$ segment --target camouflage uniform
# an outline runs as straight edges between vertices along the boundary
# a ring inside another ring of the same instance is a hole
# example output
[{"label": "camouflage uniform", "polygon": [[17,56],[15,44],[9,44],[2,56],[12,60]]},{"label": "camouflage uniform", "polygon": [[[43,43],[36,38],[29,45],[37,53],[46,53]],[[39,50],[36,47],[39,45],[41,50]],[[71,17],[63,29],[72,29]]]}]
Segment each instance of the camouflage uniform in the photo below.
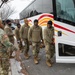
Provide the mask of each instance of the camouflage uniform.
[{"label": "camouflage uniform", "polygon": [[[14,44],[10,43],[8,37],[4,31],[0,28],[0,68],[1,66],[2,70],[0,70],[1,71],[0,74],[1,75],[8,75],[9,66],[10,64],[9,65],[9,60],[10,48],[12,50],[16,50],[14,51],[18,50],[12,45]],[[2,73],[2,71],[3,71],[3,72]]]},{"label": "camouflage uniform", "polygon": [[24,48],[25,50],[24,49],[24,54],[28,54],[29,48],[28,35],[28,31],[30,27],[31,26],[23,25],[20,30],[20,36],[22,40],[23,40],[25,44]]},{"label": "camouflage uniform", "polygon": [[4,29],[9,38],[9,40],[13,45],[14,43],[14,35],[12,30],[7,24]]},{"label": "camouflage uniform", "polygon": [[40,45],[42,38],[42,28],[39,26],[34,26],[36,25],[32,26],[29,30],[28,37],[29,41],[32,41],[33,51],[33,55],[36,57],[38,57],[38,54],[40,49]]},{"label": "camouflage uniform", "polygon": [[49,60],[53,57],[54,53],[54,45],[52,44],[53,42],[54,30],[53,26],[52,28],[50,28],[46,27],[44,30],[44,41],[46,52],[46,59]]},{"label": "camouflage uniform", "polygon": [[15,35],[17,40],[18,46],[21,51],[22,48],[22,44],[20,36],[20,29],[17,27],[15,30]]},{"label": "camouflage uniform", "polygon": [[[7,24],[4,29],[4,30],[9,38],[9,40],[13,45],[14,43],[14,35],[12,30]],[[12,52],[11,50],[10,55],[10,59],[12,56],[13,50]]]}]

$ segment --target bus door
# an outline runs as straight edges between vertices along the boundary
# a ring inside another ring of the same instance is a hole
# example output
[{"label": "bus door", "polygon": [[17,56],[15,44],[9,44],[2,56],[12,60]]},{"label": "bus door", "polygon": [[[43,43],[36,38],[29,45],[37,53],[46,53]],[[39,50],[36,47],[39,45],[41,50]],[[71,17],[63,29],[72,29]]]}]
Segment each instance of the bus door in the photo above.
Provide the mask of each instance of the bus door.
[{"label": "bus door", "polygon": [[53,0],[53,6],[54,12],[54,16],[55,22],[54,20],[55,34],[55,44],[56,58],[56,62],[65,63],[75,63],[75,0]]}]

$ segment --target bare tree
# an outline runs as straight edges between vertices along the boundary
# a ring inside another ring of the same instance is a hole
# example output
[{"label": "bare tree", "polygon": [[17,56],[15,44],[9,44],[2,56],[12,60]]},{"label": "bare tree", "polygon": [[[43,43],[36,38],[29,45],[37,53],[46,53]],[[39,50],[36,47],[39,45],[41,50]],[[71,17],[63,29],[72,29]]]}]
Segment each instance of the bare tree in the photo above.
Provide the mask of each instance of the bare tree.
[{"label": "bare tree", "polygon": [[0,3],[0,8],[1,8],[3,4],[8,2],[10,0],[0,0],[1,5]]},{"label": "bare tree", "polygon": [[17,11],[14,10],[16,9],[10,6],[12,5],[8,4],[6,4],[2,6],[0,10],[0,15],[1,19],[5,20],[6,19],[7,19]]}]

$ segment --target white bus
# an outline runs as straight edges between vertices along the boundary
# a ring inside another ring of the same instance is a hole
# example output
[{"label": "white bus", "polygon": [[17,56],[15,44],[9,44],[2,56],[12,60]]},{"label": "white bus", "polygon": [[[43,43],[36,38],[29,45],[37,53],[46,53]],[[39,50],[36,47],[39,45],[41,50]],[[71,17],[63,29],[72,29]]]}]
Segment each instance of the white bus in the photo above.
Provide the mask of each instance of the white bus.
[{"label": "white bus", "polygon": [[39,21],[39,26],[40,24],[43,28],[47,25],[47,21],[50,20],[52,20],[54,24],[53,23],[55,30],[55,46],[56,60],[57,63],[75,63],[75,0],[52,0],[53,8],[52,6],[53,10],[53,14],[47,13],[40,14],[32,17],[28,18],[29,22],[30,25],[34,25],[33,24],[34,19],[38,19]]}]

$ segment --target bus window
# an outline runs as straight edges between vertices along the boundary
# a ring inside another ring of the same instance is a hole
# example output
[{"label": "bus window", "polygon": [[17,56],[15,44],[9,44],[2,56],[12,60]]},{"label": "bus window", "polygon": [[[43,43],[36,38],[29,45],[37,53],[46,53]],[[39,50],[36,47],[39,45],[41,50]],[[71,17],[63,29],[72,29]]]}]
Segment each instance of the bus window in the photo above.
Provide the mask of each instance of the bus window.
[{"label": "bus window", "polygon": [[75,46],[73,46],[65,44],[59,43],[58,46],[59,52],[59,56],[75,56]]},{"label": "bus window", "polygon": [[65,0],[56,0],[56,17],[61,19],[69,21],[75,23],[75,0],[66,0],[66,3]]}]

